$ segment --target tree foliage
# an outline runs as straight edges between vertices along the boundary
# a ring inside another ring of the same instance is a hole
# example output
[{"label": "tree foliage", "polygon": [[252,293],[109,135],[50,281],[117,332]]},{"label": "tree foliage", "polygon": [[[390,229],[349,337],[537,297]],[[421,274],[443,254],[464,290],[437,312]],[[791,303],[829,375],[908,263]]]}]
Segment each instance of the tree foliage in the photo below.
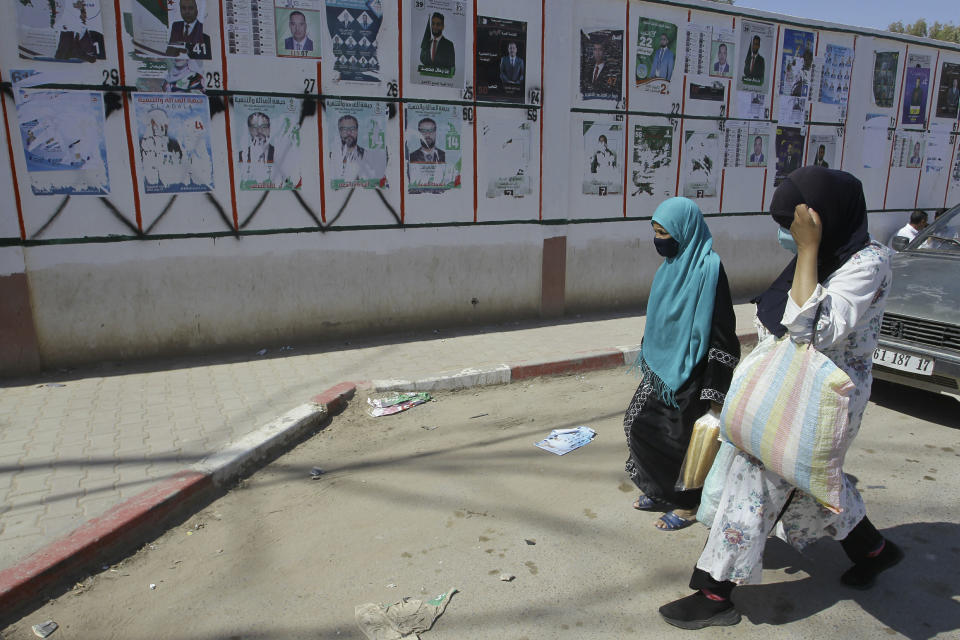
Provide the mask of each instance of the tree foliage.
[{"label": "tree foliage", "polygon": [[921,18],[914,23],[905,25],[902,21],[897,21],[888,25],[888,30],[895,33],[901,33],[955,43],[960,43],[960,25],[955,25],[952,23],[942,23],[936,20],[930,26],[925,19]]}]

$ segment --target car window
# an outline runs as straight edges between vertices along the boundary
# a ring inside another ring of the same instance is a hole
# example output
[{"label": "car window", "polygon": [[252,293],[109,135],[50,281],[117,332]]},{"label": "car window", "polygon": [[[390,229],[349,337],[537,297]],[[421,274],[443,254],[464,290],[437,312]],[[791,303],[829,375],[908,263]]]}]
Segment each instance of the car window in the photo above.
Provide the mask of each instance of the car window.
[{"label": "car window", "polygon": [[955,209],[936,220],[918,235],[911,249],[924,251],[951,252],[960,254],[960,209]]}]

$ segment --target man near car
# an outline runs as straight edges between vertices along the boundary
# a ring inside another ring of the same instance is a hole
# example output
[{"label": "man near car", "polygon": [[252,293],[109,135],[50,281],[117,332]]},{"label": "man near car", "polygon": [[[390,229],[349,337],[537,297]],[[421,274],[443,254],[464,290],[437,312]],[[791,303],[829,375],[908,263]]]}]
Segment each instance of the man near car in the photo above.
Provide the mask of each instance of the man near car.
[{"label": "man near car", "polygon": [[926,211],[916,210],[911,214],[909,223],[905,225],[896,232],[891,239],[891,247],[894,238],[901,237],[906,238],[908,243],[916,238],[919,232],[923,230],[927,225],[928,217]]}]

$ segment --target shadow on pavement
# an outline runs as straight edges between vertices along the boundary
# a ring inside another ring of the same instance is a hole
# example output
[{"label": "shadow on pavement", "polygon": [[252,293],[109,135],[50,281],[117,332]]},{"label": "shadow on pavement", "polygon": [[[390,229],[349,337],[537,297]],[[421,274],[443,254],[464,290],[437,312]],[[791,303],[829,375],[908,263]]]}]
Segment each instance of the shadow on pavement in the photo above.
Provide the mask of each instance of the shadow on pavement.
[{"label": "shadow on pavement", "polygon": [[927,640],[941,634],[960,631],[960,581],[956,569],[960,564],[960,525],[946,522],[906,523],[881,532],[902,547],[905,553],[904,561],[880,575],[873,589],[865,591],[850,590],[839,582],[840,576],[850,565],[839,544],[830,540],[822,540],[813,545],[802,555],[777,538],[767,542],[764,569],[783,569],[788,573],[806,572],[808,577],[793,581],[741,587],[733,596],[738,608],[752,624],[783,625],[812,617],[844,600],[851,600],[886,627],[889,633],[896,632],[912,640]]},{"label": "shadow on pavement", "polygon": [[930,422],[954,429],[960,429],[960,400],[948,395],[930,392],[882,380],[874,379],[870,400],[881,407],[904,414],[917,419]]}]

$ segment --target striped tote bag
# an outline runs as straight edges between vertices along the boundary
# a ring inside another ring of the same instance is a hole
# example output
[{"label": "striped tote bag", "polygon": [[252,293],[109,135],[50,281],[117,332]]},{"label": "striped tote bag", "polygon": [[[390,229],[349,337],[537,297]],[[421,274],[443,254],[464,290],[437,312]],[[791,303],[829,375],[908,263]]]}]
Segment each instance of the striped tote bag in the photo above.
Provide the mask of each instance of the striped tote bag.
[{"label": "striped tote bag", "polygon": [[761,342],[736,366],[720,417],[722,438],[762,462],[766,469],[780,476],[837,514],[843,510],[841,502],[843,476],[842,467],[848,443],[849,415],[849,397],[855,387],[851,379],[828,358],[808,344],[798,344],[788,336],[778,340],[771,336]]}]

